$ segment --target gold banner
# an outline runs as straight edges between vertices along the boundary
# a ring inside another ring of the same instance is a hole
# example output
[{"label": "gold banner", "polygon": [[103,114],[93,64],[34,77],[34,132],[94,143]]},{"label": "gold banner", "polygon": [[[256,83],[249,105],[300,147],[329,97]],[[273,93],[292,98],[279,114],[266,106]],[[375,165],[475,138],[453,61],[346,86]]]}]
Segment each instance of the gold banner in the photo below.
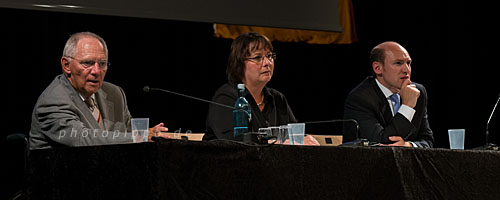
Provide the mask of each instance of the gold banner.
[{"label": "gold banner", "polygon": [[217,37],[234,39],[241,34],[253,31],[263,34],[273,41],[290,42],[305,42],[311,44],[350,44],[358,40],[355,29],[353,9],[351,0],[338,0],[339,8],[339,17],[343,32],[338,32],[316,31],[292,29],[249,26],[218,24],[214,24],[215,33]]}]

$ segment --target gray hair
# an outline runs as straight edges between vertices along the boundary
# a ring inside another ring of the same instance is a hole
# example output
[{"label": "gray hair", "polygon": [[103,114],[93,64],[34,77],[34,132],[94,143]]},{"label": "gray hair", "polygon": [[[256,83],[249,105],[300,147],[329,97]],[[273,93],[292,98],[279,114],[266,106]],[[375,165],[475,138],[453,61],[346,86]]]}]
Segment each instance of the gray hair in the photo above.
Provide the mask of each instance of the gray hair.
[{"label": "gray hair", "polygon": [[106,43],[103,38],[91,32],[78,32],[80,33],[75,33],[70,36],[65,45],[63,52],[63,57],[74,57],[76,53],[76,46],[79,40],[84,37],[92,37],[97,39],[103,46],[105,53],[106,57],[108,57],[108,51]]}]

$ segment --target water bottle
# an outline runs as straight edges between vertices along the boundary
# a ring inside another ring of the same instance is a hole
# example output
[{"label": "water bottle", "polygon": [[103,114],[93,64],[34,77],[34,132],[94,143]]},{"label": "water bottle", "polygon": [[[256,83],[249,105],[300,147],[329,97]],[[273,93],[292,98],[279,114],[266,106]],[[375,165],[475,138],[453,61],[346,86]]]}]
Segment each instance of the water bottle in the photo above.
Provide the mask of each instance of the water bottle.
[{"label": "water bottle", "polygon": [[248,127],[251,117],[251,108],[247,100],[245,99],[244,94],[245,88],[245,84],[239,84],[237,85],[238,93],[238,98],[235,103],[233,113],[233,121],[234,133],[234,137],[236,137],[243,134],[248,132]]}]

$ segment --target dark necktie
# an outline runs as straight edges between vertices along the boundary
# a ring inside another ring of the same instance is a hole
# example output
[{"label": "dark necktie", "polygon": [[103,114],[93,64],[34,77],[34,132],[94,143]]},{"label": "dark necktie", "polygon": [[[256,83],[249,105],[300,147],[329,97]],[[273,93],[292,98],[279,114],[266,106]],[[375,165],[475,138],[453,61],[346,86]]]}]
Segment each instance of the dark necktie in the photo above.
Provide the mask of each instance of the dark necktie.
[{"label": "dark necktie", "polygon": [[395,116],[398,111],[400,107],[400,100],[399,96],[401,96],[397,93],[394,94],[390,96],[391,102],[392,100],[395,104],[394,105],[394,114]]}]

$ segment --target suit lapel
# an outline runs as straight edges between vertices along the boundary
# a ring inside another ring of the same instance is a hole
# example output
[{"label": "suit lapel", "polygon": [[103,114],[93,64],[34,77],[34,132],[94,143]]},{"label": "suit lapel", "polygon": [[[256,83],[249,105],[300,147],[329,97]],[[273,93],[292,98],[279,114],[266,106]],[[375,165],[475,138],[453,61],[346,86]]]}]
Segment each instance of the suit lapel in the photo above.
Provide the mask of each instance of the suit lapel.
[{"label": "suit lapel", "polygon": [[379,117],[384,124],[385,127],[391,121],[393,117],[391,109],[389,104],[385,96],[381,90],[378,86],[376,82],[374,77],[372,78],[370,82],[376,94],[379,108],[378,112],[379,116]]},{"label": "suit lapel", "polygon": [[391,121],[393,118],[394,117],[390,108],[390,106],[389,106],[387,101],[385,101],[385,103],[382,109],[385,124],[386,125],[391,122]]},{"label": "suit lapel", "polygon": [[67,90],[69,90],[69,92],[71,100],[76,106],[79,110],[79,112],[83,115],[85,119],[82,119],[83,122],[86,122],[86,125],[93,129],[99,128],[99,126],[92,113],[81,97],[77,90],[73,87],[69,81],[64,75],[60,75],[62,80],[62,83]]},{"label": "suit lapel", "polygon": [[113,102],[108,100],[108,96],[106,92],[100,88],[96,94],[96,100],[98,104],[99,108],[101,112],[102,117],[104,124],[105,129],[108,129],[110,125],[109,121],[114,121],[113,117],[115,116],[111,113],[114,113],[114,106]]}]

